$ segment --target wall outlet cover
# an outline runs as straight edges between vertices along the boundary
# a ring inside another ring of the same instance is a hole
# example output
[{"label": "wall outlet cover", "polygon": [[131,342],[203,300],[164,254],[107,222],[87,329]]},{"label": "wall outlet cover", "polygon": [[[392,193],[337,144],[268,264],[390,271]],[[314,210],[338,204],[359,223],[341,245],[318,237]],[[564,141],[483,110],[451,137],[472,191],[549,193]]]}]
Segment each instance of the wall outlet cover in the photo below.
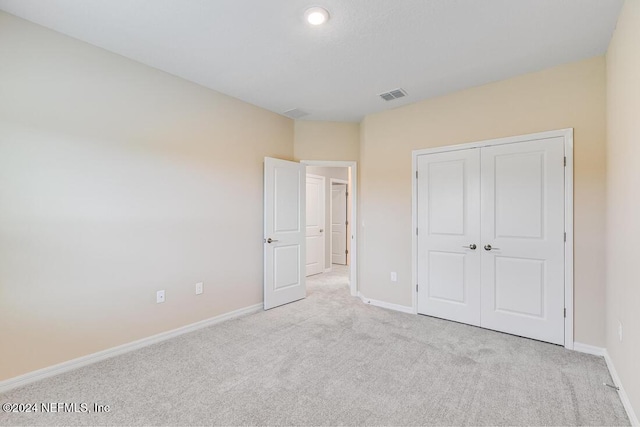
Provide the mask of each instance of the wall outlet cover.
[{"label": "wall outlet cover", "polygon": [[157,291],[156,298],[156,302],[159,303],[164,303],[165,301],[165,291],[163,290],[159,290],[161,291]]},{"label": "wall outlet cover", "polygon": [[203,282],[197,282],[195,286],[195,291],[196,295],[199,295],[203,293]]}]

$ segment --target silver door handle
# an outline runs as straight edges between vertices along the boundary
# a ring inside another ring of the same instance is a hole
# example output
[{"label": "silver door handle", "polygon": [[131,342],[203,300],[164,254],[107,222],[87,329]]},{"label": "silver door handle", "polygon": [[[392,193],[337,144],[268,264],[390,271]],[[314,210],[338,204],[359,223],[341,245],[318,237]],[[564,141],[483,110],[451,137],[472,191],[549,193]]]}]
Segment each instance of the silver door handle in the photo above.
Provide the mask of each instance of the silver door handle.
[{"label": "silver door handle", "polygon": [[265,241],[268,243],[278,242],[280,240],[276,240],[269,238]]},{"label": "silver door handle", "polygon": [[492,249],[496,250],[500,250],[500,248],[493,247],[489,244],[488,244],[484,246],[484,249],[487,251],[491,251]]},{"label": "silver door handle", "polygon": [[467,246],[461,246],[464,248],[469,248],[467,249],[475,250],[477,248],[476,244],[472,244],[474,243],[471,244]]},{"label": "silver door handle", "polygon": [[322,229],[320,229],[319,232],[321,233],[325,230]]}]

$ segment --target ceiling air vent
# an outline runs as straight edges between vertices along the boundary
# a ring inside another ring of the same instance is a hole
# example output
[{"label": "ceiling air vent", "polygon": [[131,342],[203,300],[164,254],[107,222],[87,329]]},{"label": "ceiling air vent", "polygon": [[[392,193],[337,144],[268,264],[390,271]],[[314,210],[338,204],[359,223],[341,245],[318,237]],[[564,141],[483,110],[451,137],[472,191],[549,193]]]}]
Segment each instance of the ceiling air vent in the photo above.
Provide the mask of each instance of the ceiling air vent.
[{"label": "ceiling air vent", "polygon": [[293,108],[295,109],[287,110],[282,114],[293,119],[298,119],[305,116],[309,115],[309,113],[297,108]]},{"label": "ceiling air vent", "polygon": [[379,95],[382,99],[386,101],[390,101],[407,96],[407,92],[403,89],[402,88],[398,88],[390,91],[389,92],[381,93]]}]

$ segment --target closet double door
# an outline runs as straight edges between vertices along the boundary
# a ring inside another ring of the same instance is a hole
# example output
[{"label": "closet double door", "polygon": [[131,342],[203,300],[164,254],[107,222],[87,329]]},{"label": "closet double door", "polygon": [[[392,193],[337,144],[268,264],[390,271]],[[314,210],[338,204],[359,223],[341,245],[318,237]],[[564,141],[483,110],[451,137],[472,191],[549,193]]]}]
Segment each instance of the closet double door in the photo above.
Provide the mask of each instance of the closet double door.
[{"label": "closet double door", "polygon": [[417,189],[418,251],[418,312],[424,314],[557,344],[564,344],[564,226],[564,140],[560,137],[421,155],[417,157],[418,178]]}]

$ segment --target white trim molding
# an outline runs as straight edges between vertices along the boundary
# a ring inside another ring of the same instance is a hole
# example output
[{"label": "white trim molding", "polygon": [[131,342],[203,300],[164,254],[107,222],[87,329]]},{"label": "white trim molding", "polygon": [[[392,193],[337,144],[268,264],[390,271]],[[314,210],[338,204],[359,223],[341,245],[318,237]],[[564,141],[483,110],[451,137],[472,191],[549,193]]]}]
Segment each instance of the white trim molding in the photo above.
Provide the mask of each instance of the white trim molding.
[{"label": "white trim molding", "polygon": [[565,318],[565,348],[573,350],[574,340],[574,239],[574,149],[573,128],[553,132],[564,137],[564,142],[566,165],[564,172],[565,182],[565,231],[566,235],[565,242],[565,307],[566,311]]},{"label": "white trim molding", "polygon": [[31,372],[2,381],[0,381],[0,393],[6,392],[12,389],[26,385],[40,380],[67,372],[148,346],[191,332],[235,318],[259,312],[263,309],[263,302],[243,308],[184,326],[125,344],[104,350]]},{"label": "white trim molding", "polygon": [[[427,149],[412,150],[412,231],[417,229],[417,196],[418,188],[416,179],[418,156],[422,155],[508,144],[551,138],[564,137],[564,154],[566,158],[566,166],[564,170],[565,192],[565,223],[566,241],[564,251],[565,274],[564,279],[564,304],[566,311],[564,326],[564,347],[571,350],[574,346],[574,243],[573,220],[574,216],[573,195],[573,128],[568,128],[557,130],[481,141],[454,145],[448,145]],[[411,232],[412,242],[412,313],[418,313],[416,288],[418,277],[418,240],[415,232]]]},{"label": "white trim molding", "polygon": [[365,297],[362,293],[358,292],[358,297],[366,304],[401,312],[411,314],[415,314],[412,307],[396,304],[390,303],[383,301],[375,300]]},{"label": "white trim molding", "polygon": [[612,360],[607,350],[604,348],[604,358],[606,363],[615,386],[619,387],[618,388],[618,393],[626,412],[632,426],[640,426],[640,422],[632,406],[628,396],[624,388],[616,370]]},{"label": "white trim molding", "polygon": [[574,342],[573,349],[575,351],[592,355],[603,357],[613,382],[614,386],[618,387],[618,394],[632,426],[640,426],[640,423],[626,392],[618,375],[612,360],[606,348],[598,347],[577,342]]},{"label": "white trim molding", "polygon": [[573,350],[578,352],[604,357],[606,350],[605,348],[585,344],[578,342],[573,342]]}]

